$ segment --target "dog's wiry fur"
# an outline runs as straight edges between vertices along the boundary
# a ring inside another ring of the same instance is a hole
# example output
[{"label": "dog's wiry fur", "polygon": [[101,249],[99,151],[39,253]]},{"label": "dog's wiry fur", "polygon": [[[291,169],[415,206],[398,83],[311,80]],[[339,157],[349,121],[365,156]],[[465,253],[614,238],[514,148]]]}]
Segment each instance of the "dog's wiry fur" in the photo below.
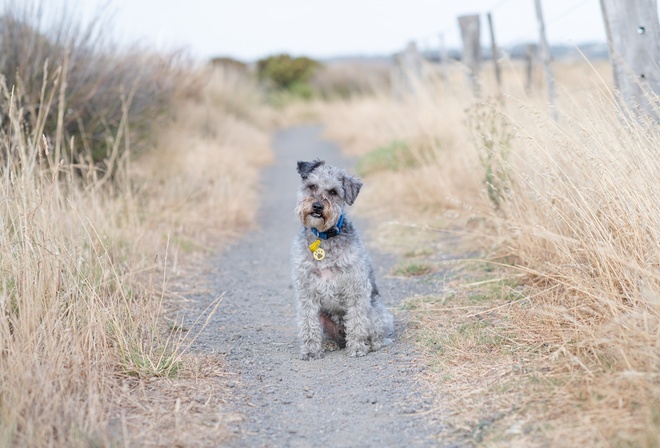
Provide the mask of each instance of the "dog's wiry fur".
[{"label": "dog's wiry fur", "polygon": [[[362,356],[392,342],[389,337],[393,330],[393,318],[380,299],[371,262],[364,245],[345,211],[346,205],[352,205],[358,196],[362,183],[339,168],[327,165],[321,160],[310,162],[298,162],[298,172],[301,177],[296,212],[303,225],[293,243],[292,252],[292,277],[297,300],[299,335],[301,339],[301,359],[321,358],[325,342],[340,348],[346,348],[350,356]],[[309,247],[317,238],[310,228],[325,232],[335,228],[343,212],[344,222],[339,235],[320,241],[326,256],[321,260],[315,260]]]}]

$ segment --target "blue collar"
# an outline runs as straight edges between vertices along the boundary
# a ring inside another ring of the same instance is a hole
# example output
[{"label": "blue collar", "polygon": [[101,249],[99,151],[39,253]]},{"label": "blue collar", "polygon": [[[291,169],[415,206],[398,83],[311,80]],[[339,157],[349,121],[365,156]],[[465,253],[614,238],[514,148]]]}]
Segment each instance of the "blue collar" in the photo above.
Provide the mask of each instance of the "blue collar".
[{"label": "blue collar", "polygon": [[342,213],[335,227],[334,227],[326,232],[320,232],[315,228],[311,228],[312,233],[318,238],[325,240],[339,235],[343,226],[344,222],[344,214]]}]

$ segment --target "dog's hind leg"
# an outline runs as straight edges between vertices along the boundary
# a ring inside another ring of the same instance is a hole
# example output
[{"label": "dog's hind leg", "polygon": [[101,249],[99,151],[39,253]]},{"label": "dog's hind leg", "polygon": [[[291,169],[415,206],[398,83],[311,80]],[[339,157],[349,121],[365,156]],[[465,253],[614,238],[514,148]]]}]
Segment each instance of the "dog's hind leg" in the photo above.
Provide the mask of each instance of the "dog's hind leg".
[{"label": "dog's hind leg", "polygon": [[327,337],[329,344],[325,345],[331,352],[340,348],[345,348],[346,346],[345,328],[342,319],[337,316],[322,312],[319,317],[324,335]]}]

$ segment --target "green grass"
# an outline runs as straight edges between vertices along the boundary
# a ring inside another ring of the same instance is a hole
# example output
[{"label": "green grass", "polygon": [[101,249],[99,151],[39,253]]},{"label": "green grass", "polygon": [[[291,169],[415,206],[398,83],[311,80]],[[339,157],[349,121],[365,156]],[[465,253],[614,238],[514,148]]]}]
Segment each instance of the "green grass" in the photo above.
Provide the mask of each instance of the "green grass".
[{"label": "green grass", "polygon": [[433,251],[431,249],[425,248],[418,249],[420,248],[416,249],[412,249],[408,251],[403,254],[404,257],[408,258],[427,257],[433,255]]},{"label": "green grass", "polygon": [[482,285],[474,291],[467,294],[467,296],[471,301],[480,303],[487,302],[497,299],[503,299],[507,301],[513,301],[523,296],[515,289],[519,284],[519,279],[513,278],[501,278]]},{"label": "green grass", "polygon": [[169,321],[168,323],[167,321],[167,327],[170,332],[179,333],[188,332],[190,329],[182,324],[173,321]]},{"label": "green grass", "polygon": [[417,261],[406,261],[401,263],[394,269],[393,274],[397,276],[412,277],[417,276],[421,276],[429,274],[434,271],[434,267],[430,264],[425,262]]},{"label": "green grass", "polygon": [[205,249],[195,242],[187,238],[180,236],[171,236],[171,241],[182,251],[187,254],[194,252]]},{"label": "green grass", "polygon": [[160,350],[154,353],[149,353],[140,348],[132,348],[124,352],[124,358],[122,364],[123,373],[127,375],[141,378],[158,377],[163,377],[172,378],[176,376],[181,366],[179,355],[170,351]]},{"label": "green grass", "polygon": [[398,171],[404,168],[410,168],[416,166],[416,161],[407,142],[395,140],[385,145],[379,147],[363,156],[358,160],[356,168],[357,173],[361,176],[366,176],[373,173],[383,171]]}]

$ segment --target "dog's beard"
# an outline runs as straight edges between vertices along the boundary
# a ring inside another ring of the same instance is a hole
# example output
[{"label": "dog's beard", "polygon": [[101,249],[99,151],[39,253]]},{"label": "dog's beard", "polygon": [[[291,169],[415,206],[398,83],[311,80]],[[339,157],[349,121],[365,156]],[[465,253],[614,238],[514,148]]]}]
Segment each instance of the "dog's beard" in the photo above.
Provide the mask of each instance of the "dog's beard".
[{"label": "dog's beard", "polygon": [[307,214],[304,218],[303,223],[306,227],[311,228],[315,228],[320,230],[323,231],[325,226],[325,221],[323,217],[318,217],[312,214]]},{"label": "dog's beard", "polygon": [[312,197],[306,197],[298,207],[298,212],[303,225],[309,228],[315,228],[322,232],[324,232],[335,226],[338,217],[335,217],[333,204],[326,200],[320,201],[324,204],[323,211],[319,214],[314,213],[313,210],[312,204],[318,201]]}]

